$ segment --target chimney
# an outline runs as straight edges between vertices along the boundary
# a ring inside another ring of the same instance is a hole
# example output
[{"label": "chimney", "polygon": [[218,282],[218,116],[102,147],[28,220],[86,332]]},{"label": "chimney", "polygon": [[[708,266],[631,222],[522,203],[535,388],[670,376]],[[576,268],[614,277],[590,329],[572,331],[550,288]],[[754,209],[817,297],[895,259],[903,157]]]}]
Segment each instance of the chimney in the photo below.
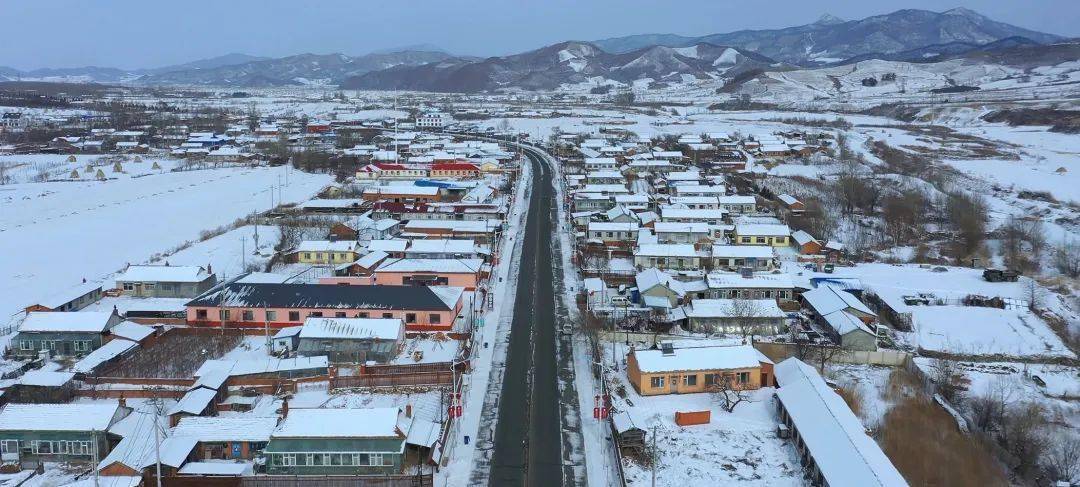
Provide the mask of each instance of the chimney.
[{"label": "chimney", "polygon": [[82,283],[84,283],[84,285],[87,281],[85,277],[83,278],[82,279]]},{"label": "chimney", "polygon": [[213,273],[212,270],[212,266],[209,262],[206,268],[206,271],[208,275]]},{"label": "chimney", "polygon": [[408,419],[412,417],[412,405],[410,404],[406,404],[405,409],[405,415]]},{"label": "chimney", "polygon": [[167,259],[164,263],[165,266],[170,266],[169,262]]},{"label": "chimney", "polygon": [[118,400],[118,406],[122,408],[126,408],[127,406],[125,397],[121,396],[120,396]]}]

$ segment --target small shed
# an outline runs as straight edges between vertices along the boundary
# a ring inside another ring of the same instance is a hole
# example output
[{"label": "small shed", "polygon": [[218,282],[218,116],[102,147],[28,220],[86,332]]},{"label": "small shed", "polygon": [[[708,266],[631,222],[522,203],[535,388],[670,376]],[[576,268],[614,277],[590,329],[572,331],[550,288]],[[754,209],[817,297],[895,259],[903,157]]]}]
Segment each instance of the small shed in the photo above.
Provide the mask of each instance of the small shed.
[{"label": "small shed", "polygon": [[632,418],[629,413],[625,411],[621,411],[611,415],[613,431],[617,439],[620,450],[624,455],[631,452],[638,453],[642,453],[645,449],[645,439],[646,435],[645,431],[635,425]]}]

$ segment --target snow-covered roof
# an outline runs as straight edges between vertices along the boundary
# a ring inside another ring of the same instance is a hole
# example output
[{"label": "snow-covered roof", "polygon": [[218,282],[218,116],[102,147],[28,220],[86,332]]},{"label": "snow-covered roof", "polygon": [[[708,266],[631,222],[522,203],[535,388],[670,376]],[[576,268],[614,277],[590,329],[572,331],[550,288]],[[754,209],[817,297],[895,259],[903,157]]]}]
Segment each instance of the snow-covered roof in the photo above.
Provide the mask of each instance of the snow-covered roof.
[{"label": "snow-covered roof", "polygon": [[85,282],[50,295],[35,304],[41,305],[51,309],[55,309],[76,299],[97,290],[101,290],[102,286],[101,282]]},{"label": "snow-covered roof", "polygon": [[17,379],[18,384],[28,386],[53,387],[59,387],[68,383],[73,379],[75,374],[72,372],[66,372],[39,370],[32,370],[27,372]]},{"label": "snow-covered roof", "polygon": [[735,226],[735,233],[740,236],[789,236],[791,232],[789,227],[784,224],[748,223],[737,223]]},{"label": "snow-covered roof", "polygon": [[100,333],[106,331],[110,320],[115,315],[110,311],[105,312],[87,311],[79,311],[75,312],[30,312],[19,327],[19,332],[95,332]]},{"label": "snow-covered roof", "polygon": [[110,425],[119,407],[118,402],[108,402],[53,404],[7,404],[0,412],[0,431],[78,431],[87,432],[92,430],[105,431]]},{"label": "snow-covered roof", "polygon": [[790,206],[796,203],[800,203],[798,199],[788,194],[781,194],[777,196],[780,201],[789,206]]},{"label": "snow-covered roof", "polygon": [[365,339],[396,340],[401,337],[404,324],[401,319],[378,318],[343,318],[309,317],[305,321],[299,335],[301,339],[307,338],[314,339]]},{"label": "snow-covered roof", "polygon": [[842,290],[829,286],[822,286],[809,291],[802,294],[803,300],[820,315],[824,316],[833,312],[850,308],[869,315],[876,316],[868,307],[852,294]]},{"label": "snow-covered roof", "polygon": [[801,246],[811,242],[815,242],[817,240],[804,230],[798,230],[792,233],[792,237],[799,246]]},{"label": "snow-covered roof", "polygon": [[367,246],[368,250],[374,252],[374,251],[393,252],[403,252],[410,244],[410,240],[398,239],[376,239],[369,242]]},{"label": "snow-covered roof", "polygon": [[639,369],[642,373],[662,373],[678,371],[697,371],[742,369],[759,367],[761,361],[759,352],[750,345],[739,345],[737,346],[715,346],[691,347],[674,349],[674,353],[667,355],[661,350],[635,350],[634,353]]},{"label": "snow-covered roof", "polygon": [[644,244],[639,246],[634,252],[635,256],[677,257],[686,257],[690,258],[697,257],[701,257],[701,255],[695,248],[693,244]]},{"label": "snow-covered roof", "polygon": [[749,277],[744,277],[740,274],[736,273],[718,272],[711,272],[706,277],[706,281],[710,289],[790,289],[794,288],[794,284],[790,274],[755,274]]},{"label": "snow-covered roof", "polygon": [[844,310],[839,310],[823,315],[822,318],[826,324],[842,336],[855,331],[862,331],[870,334],[874,334],[860,319]]},{"label": "snow-covered roof", "polygon": [[146,265],[132,265],[116,276],[116,282],[179,282],[194,283],[201,282],[210,276],[205,269],[199,266]]},{"label": "snow-covered roof", "polygon": [[309,369],[319,369],[328,367],[329,362],[327,356],[314,356],[312,357],[299,357],[284,359],[269,357],[262,359],[237,360],[214,359],[205,361],[194,374],[195,377],[200,377],[215,370],[226,370],[230,376],[238,376]]},{"label": "snow-covered roof", "polygon": [[240,416],[224,416],[210,417],[194,416],[181,418],[179,422],[170,433],[170,437],[186,437],[195,439],[200,442],[228,442],[235,441],[266,442],[270,440],[271,434],[277,426],[277,418],[273,416],[264,417],[244,415]]},{"label": "snow-covered roof", "polygon": [[685,295],[683,283],[674,279],[671,275],[654,268],[648,268],[638,273],[635,277],[635,284],[642,293],[658,285],[663,285],[669,288],[679,296]]},{"label": "snow-covered roof", "polygon": [[375,272],[419,272],[442,273],[458,273],[475,274],[479,272],[484,263],[482,259],[435,259],[405,258],[386,261]]},{"label": "snow-covered roof", "polygon": [[709,233],[709,229],[708,224],[701,222],[656,222],[653,227],[654,231],[659,234],[660,233]]},{"label": "snow-covered roof", "polygon": [[388,408],[352,409],[291,409],[276,431],[272,433],[272,438],[404,438],[403,434],[397,427],[399,410],[395,407]]},{"label": "snow-covered roof", "polygon": [[712,245],[712,257],[735,258],[749,258],[770,259],[774,257],[774,252],[772,248],[768,246],[736,245]]},{"label": "snow-covered roof", "polygon": [[352,252],[356,250],[357,243],[353,241],[339,241],[317,240],[307,240],[301,242],[296,249],[299,252]]},{"label": "snow-covered roof", "polygon": [[189,391],[175,404],[168,410],[167,415],[182,413],[197,415],[204,411],[217,394],[216,390],[204,388],[197,388]]},{"label": "snow-covered roof", "polygon": [[254,474],[254,467],[253,463],[243,462],[189,462],[179,469],[178,473],[182,475],[203,476],[249,476]]},{"label": "snow-covered roof", "polygon": [[129,321],[125,321],[116,325],[109,329],[109,333],[114,336],[136,342],[140,342],[144,339],[154,334],[154,328]]},{"label": "snow-covered roof", "polygon": [[85,356],[73,365],[71,370],[80,373],[89,373],[104,362],[111,360],[133,349],[139,345],[135,342],[123,339],[115,339],[106,343]]},{"label": "snow-covered roof", "polygon": [[787,315],[777,304],[774,299],[753,299],[747,300],[725,299],[695,299],[689,305],[685,306],[687,316],[693,318],[733,318],[737,317],[758,318],[782,318]]},{"label": "snow-covered roof", "polygon": [[475,241],[467,239],[416,239],[408,241],[408,246],[405,252],[412,253],[440,253],[471,254],[477,252]]},{"label": "snow-covered roof", "polygon": [[908,486],[907,482],[874,441],[866,434],[864,426],[839,395],[828,386],[815,369],[795,358],[789,358],[775,366],[774,372],[780,387],[775,394],[783,405],[800,437],[806,445],[821,473],[829,485],[876,486]]},{"label": "snow-covered roof", "polygon": [[636,232],[639,226],[637,222],[600,222],[590,221],[588,224],[588,231],[607,231],[630,232]]}]

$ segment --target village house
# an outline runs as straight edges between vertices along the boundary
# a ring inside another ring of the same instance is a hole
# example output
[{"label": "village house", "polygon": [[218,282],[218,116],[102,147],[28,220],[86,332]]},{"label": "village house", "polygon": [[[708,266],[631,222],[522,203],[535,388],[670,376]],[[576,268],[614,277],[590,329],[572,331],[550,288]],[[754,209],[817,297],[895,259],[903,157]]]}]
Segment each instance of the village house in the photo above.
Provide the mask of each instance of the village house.
[{"label": "village house", "polygon": [[[401,164],[393,162],[374,162],[363,166],[356,171],[355,178],[358,180],[412,180],[425,178],[428,174],[428,169],[426,166],[407,164]],[[391,160],[397,156],[396,152],[392,154]]]},{"label": "village house", "polygon": [[83,356],[100,347],[103,343],[107,332],[123,320],[116,312],[77,311],[75,312],[30,312],[19,326],[17,333],[11,342],[12,353],[19,357],[34,358],[41,352],[65,356]]},{"label": "village house", "polygon": [[736,223],[734,233],[734,242],[740,245],[766,245],[776,247],[787,247],[790,243],[790,229],[787,225],[781,224],[757,223]]},{"label": "village house", "polygon": [[484,259],[488,253],[483,247],[476,244],[473,240],[461,239],[415,239],[403,241],[409,244],[402,251],[400,257],[412,259]]},{"label": "village house", "polygon": [[805,204],[791,195],[785,194],[781,194],[776,197],[785,207],[788,210],[794,215],[801,215],[805,210]]},{"label": "village house", "polygon": [[700,222],[680,222],[662,221],[653,223],[653,230],[659,243],[666,244],[670,243],[679,244],[693,244],[705,241],[711,242],[713,235],[708,224]]},{"label": "village house", "polygon": [[89,463],[109,453],[108,430],[132,411],[121,402],[104,401],[106,402],[58,404],[7,404],[0,412],[0,451],[3,461],[28,464],[44,462]]},{"label": "village house", "polygon": [[404,236],[413,236],[423,238],[458,239],[470,239],[477,243],[484,244],[490,243],[494,238],[495,233],[502,229],[502,220],[440,220],[414,219],[407,222],[402,230]]},{"label": "village house", "polygon": [[656,268],[647,268],[635,275],[635,282],[643,305],[652,308],[662,310],[672,309],[678,306],[687,294],[688,283],[677,280],[671,275]]},{"label": "village house", "polygon": [[660,211],[661,220],[667,222],[692,223],[703,223],[713,225],[718,225],[723,224],[726,214],[726,210],[720,209],[697,209],[679,208],[671,206],[661,206]]},{"label": "village house", "polygon": [[430,177],[435,178],[444,178],[471,179],[480,177],[480,169],[475,165],[471,163],[459,162],[451,163],[436,163],[431,166]]},{"label": "village house", "polygon": [[353,240],[341,240],[335,241],[320,240],[316,241],[302,241],[292,253],[299,263],[314,265],[336,265],[355,261],[358,257],[357,242]]},{"label": "village house", "polygon": [[435,286],[385,286],[363,285],[349,286],[314,284],[233,284],[218,288],[186,304],[188,325],[205,327],[268,328],[274,329],[300,325],[309,317],[360,318],[388,318],[403,319],[408,331],[450,331],[456,317],[461,313],[463,289],[459,287]]},{"label": "village house", "polygon": [[846,349],[857,350],[877,350],[876,314],[851,293],[828,286],[823,286],[801,294],[803,302],[810,311],[813,318],[837,344]]},{"label": "village house", "polygon": [[815,369],[796,358],[790,358],[775,365],[775,377],[779,387],[776,393],[777,411],[781,422],[790,430],[793,443],[803,466],[814,485],[832,486],[904,487],[908,485],[902,476],[867,431],[861,420],[855,415],[842,397],[825,382]]},{"label": "village house", "polygon": [[757,210],[755,197],[751,195],[722,195],[717,197],[720,208],[725,210],[731,214],[738,215],[746,215],[755,213]]},{"label": "village house", "polygon": [[692,344],[661,342],[660,349],[631,350],[627,356],[626,372],[628,380],[638,393],[644,396],[709,392],[723,386],[739,390],[752,390],[773,385],[773,363],[750,345],[726,346],[696,346]]},{"label": "village house", "polygon": [[792,233],[792,239],[800,254],[809,255],[815,255],[820,253],[822,249],[821,243],[807,232],[802,230],[798,230]]},{"label": "village house", "polygon": [[716,332],[738,334],[750,332],[754,334],[773,335],[784,332],[786,328],[785,323],[786,314],[777,304],[776,299],[695,299],[683,307],[687,321],[687,330],[693,331]]},{"label": "village house", "polygon": [[774,251],[771,247],[761,246],[733,245],[712,245],[711,250],[711,257],[714,269],[726,269],[735,271],[748,267],[755,271],[766,271],[774,269],[777,265]]},{"label": "village house", "polygon": [[605,222],[589,221],[587,229],[587,237],[590,241],[599,242],[605,244],[619,244],[634,240],[638,231],[639,225],[635,222]]},{"label": "village house", "polygon": [[91,304],[100,300],[103,294],[103,285],[98,282],[88,282],[84,281],[80,284],[51,295],[34,304],[27,306],[24,310],[29,313],[35,311],[48,311],[67,312],[80,310]]},{"label": "village house", "polygon": [[212,287],[217,281],[216,275],[208,268],[204,268],[200,266],[172,266],[167,263],[163,265],[128,265],[115,279],[117,288],[124,295],[136,297],[159,298],[192,298]]},{"label": "village house", "polygon": [[234,416],[206,417],[195,416],[182,418],[169,433],[169,438],[186,438],[196,441],[195,458],[203,460],[251,460],[261,455],[270,440],[271,433],[277,427],[278,419],[273,416]]},{"label": "village house", "polygon": [[715,299],[774,299],[778,305],[788,307],[797,306],[795,299],[795,288],[790,274],[755,274],[747,276],[738,273],[712,272],[706,275],[706,281],[708,288],[704,293],[705,297]]},{"label": "village house", "polygon": [[395,357],[404,339],[405,326],[401,319],[369,318],[308,318],[300,329],[295,350],[299,356],[326,356],[331,363],[365,363],[369,362],[386,363]]},{"label": "village house", "polygon": [[692,244],[643,244],[634,249],[634,263],[639,269],[650,268],[684,270],[700,269],[702,259],[707,257],[706,253],[698,251]]},{"label": "village house", "polygon": [[267,473],[279,475],[326,475],[393,474],[402,472],[407,433],[399,427],[399,408],[349,409],[289,409],[285,406],[285,417],[272,435],[265,451]]},{"label": "village house", "polygon": [[443,190],[435,186],[422,186],[398,184],[398,185],[379,186],[369,187],[364,190],[362,196],[365,201],[415,202],[435,202],[443,200]]},{"label": "village house", "polygon": [[455,286],[463,288],[467,291],[475,290],[484,269],[484,262],[480,259],[430,259],[406,258],[385,261],[373,272],[374,284],[378,285],[399,286]]}]

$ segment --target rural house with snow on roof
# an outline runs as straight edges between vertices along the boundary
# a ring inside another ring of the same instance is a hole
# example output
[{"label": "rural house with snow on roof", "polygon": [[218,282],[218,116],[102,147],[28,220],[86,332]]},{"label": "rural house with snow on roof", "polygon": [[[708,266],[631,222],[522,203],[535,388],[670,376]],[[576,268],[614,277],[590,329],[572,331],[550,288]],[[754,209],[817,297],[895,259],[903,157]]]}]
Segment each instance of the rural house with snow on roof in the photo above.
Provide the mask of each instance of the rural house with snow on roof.
[{"label": "rural house with snow on roof", "polygon": [[34,358],[41,352],[65,356],[83,356],[102,346],[107,332],[113,327],[122,322],[122,318],[115,311],[109,312],[84,311],[70,312],[29,312],[18,328],[18,332],[12,340],[12,353],[19,357]]},{"label": "rural house with snow on roof", "polygon": [[773,385],[772,361],[749,345],[727,346],[702,346],[689,342],[661,342],[658,349],[637,350],[631,349],[627,356],[627,378],[641,396],[672,394],[680,394],[708,392],[722,381],[728,381],[731,386],[740,389],[756,389]]},{"label": "rural house with snow on roof", "polygon": [[401,319],[385,318],[308,318],[300,329],[298,337],[297,354],[303,356],[325,356],[333,363],[365,363],[370,361],[385,363],[391,360],[397,353],[404,339],[405,326]]},{"label": "rural house with snow on roof", "polygon": [[121,290],[121,294],[136,297],[171,298],[192,298],[204,292],[216,284],[217,278],[209,267],[205,268],[198,266],[171,266],[166,261],[166,265],[128,265],[115,279],[117,288]]},{"label": "rural house with snow on roof", "polygon": [[275,329],[301,325],[307,318],[390,318],[403,320],[407,331],[451,331],[463,305],[464,288],[444,286],[393,286],[312,284],[232,283],[215,288],[186,304],[188,325],[204,327],[267,328]]}]

